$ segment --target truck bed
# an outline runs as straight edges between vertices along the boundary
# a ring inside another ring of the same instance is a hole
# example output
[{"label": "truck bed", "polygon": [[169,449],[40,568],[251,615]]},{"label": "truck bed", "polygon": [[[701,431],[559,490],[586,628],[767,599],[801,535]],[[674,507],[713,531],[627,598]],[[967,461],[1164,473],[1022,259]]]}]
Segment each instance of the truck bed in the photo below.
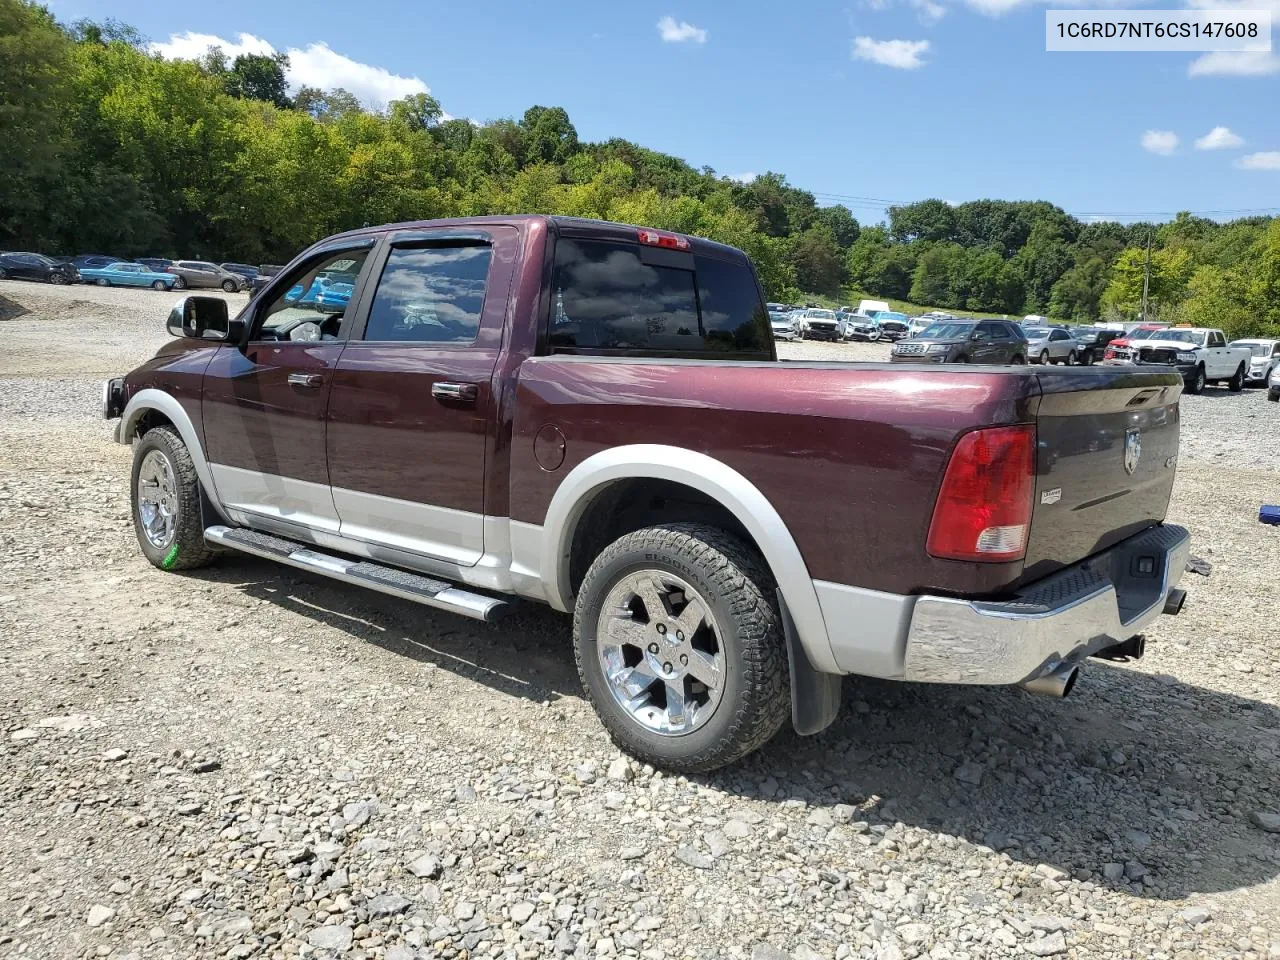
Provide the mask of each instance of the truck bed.
[{"label": "truck bed", "polygon": [[[643,443],[668,444],[708,454],[734,468],[763,493],[783,517],[813,578],[899,594],[921,593],[990,598],[1006,597],[1023,584],[1083,558],[1162,520],[1173,482],[1181,379],[1175,375],[1120,368],[951,367],[827,362],[732,362],[553,355],[526,360],[520,369],[511,456],[511,516],[538,525],[560,480],[572,467],[607,447]],[[948,456],[960,436],[976,427],[1037,423],[1038,443],[1035,507],[1026,561],[983,563],[935,559],[924,550],[932,512]],[[565,461],[557,471],[540,470],[533,456],[534,435],[550,422],[565,436]],[[1131,428],[1139,429],[1143,450],[1132,475],[1125,468],[1125,437]]]}]

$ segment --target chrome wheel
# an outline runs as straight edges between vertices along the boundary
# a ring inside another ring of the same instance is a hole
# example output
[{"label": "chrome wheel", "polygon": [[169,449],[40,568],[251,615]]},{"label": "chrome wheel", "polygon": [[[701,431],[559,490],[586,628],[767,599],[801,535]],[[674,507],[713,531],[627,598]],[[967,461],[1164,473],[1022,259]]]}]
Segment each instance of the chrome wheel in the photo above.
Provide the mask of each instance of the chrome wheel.
[{"label": "chrome wheel", "polygon": [[177,489],[173,468],[168,458],[158,450],[151,450],[145,456],[139,469],[137,483],[137,498],[139,517],[144,534],[149,542],[158,549],[167,548],[172,541],[176,530],[178,505]]},{"label": "chrome wheel", "polygon": [[596,644],[600,666],[613,697],[634,721],[650,732],[671,736],[684,735],[702,726],[711,718],[723,697],[726,668],[720,630],[708,603],[684,580],[668,572],[649,569],[627,575],[612,588],[603,604],[597,627]]}]

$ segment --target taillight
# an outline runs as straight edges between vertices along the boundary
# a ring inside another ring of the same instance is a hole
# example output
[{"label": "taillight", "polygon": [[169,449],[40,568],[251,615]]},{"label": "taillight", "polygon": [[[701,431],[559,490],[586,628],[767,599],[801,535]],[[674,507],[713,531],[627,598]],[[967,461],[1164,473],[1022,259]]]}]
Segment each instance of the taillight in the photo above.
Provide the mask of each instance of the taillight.
[{"label": "taillight", "polygon": [[673,234],[650,229],[639,229],[637,233],[639,242],[643,244],[686,251],[690,249],[690,243],[687,238]]},{"label": "taillight", "polygon": [[951,454],[934,510],[927,541],[927,552],[935,558],[971,561],[1000,562],[1021,559],[1025,554],[1033,507],[1036,435],[1033,424],[980,429],[962,436]]}]

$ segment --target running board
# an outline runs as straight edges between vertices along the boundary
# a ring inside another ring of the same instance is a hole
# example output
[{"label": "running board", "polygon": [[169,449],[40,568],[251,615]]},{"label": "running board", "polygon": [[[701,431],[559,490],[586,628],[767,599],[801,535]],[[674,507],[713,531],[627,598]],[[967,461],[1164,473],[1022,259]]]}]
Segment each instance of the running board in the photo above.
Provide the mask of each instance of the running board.
[{"label": "running board", "polygon": [[268,559],[334,579],[475,619],[492,622],[509,609],[505,601],[460,589],[448,582],[367,561],[347,559],[318,552],[305,545],[280,537],[246,529],[215,525],[204,530],[204,537],[210,543]]}]

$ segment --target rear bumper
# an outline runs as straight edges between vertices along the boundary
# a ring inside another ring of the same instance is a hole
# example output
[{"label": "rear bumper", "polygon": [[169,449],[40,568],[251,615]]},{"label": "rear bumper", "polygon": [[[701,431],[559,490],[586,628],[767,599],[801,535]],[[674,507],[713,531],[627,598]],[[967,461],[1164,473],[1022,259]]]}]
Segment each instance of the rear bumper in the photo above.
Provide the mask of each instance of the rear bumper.
[{"label": "rear bumper", "polygon": [[1076,662],[1141,633],[1164,609],[1166,599],[1181,578],[1190,552],[1190,534],[1183,528],[1167,524],[1146,530],[1102,553],[1026,587],[1012,600],[1001,602],[970,601],[923,595],[915,601],[908,626],[903,678],[908,681],[998,685],[1017,684],[1032,679],[1061,664]]}]

